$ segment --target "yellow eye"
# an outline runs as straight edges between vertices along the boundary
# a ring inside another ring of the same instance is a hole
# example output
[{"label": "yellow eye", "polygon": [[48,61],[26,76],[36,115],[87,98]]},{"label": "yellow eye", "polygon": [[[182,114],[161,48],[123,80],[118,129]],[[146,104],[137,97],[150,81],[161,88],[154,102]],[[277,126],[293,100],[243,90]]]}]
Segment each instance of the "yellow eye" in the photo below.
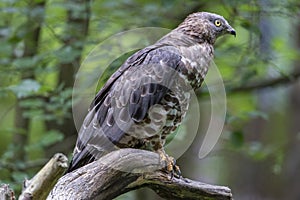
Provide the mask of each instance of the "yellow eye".
[{"label": "yellow eye", "polygon": [[222,23],[221,22],[221,21],[217,19],[218,20],[215,20],[214,24],[216,25],[214,26],[220,27]]}]

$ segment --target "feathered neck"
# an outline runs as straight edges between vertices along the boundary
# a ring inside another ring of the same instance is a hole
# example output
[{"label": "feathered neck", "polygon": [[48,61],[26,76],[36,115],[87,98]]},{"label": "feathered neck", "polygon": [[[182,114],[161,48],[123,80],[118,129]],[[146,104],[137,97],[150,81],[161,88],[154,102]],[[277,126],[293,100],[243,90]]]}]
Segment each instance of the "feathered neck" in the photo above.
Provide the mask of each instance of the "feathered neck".
[{"label": "feathered neck", "polygon": [[179,46],[183,46],[187,47],[192,46],[196,44],[206,43],[207,41],[202,38],[192,36],[185,33],[177,29],[180,27],[178,27],[160,39],[157,43],[166,45]]}]

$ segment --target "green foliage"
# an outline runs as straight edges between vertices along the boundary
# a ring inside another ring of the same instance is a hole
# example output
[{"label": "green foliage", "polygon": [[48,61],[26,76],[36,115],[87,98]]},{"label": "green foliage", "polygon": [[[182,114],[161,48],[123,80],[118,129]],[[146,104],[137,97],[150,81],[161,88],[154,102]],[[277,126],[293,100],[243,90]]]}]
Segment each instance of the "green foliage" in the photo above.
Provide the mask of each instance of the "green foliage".
[{"label": "green foliage", "polygon": [[241,148],[244,144],[245,140],[244,142],[244,136],[242,131],[234,131],[236,132],[232,132],[230,135],[231,144],[232,144],[234,148]]},{"label": "green foliage", "polygon": [[80,56],[81,52],[82,51],[77,50],[74,48],[70,46],[68,46],[61,48],[54,52],[54,54],[56,57],[58,62],[61,63],[67,63],[71,62],[76,59],[76,57]]},{"label": "green foliage", "polygon": [[47,121],[55,121],[60,124],[62,124],[65,118],[67,118],[71,117],[71,113],[68,113],[68,110],[71,108],[72,104],[72,89],[66,89],[62,90],[62,87],[59,87],[56,91],[52,91],[54,92],[46,95],[50,95],[49,100],[45,102],[43,98],[29,98],[24,100],[19,104],[26,110],[24,113],[24,117],[29,118],[38,118]]},{"label": "green foliage", "polygon": [[40,85],[37,81],[30,79],[24,79],[17,85],[13,85],[7,88],[10,90],[19,98],[22,98],[27,97],[34,94],[35,93],[40,89]]},{"label": "green foliage", "polygon": [[47,147],[63,140],[64,137],[62,133],[59,132],[54,130],[49,130],[51,131],[47,131],[47,133],[41,137],[38,143],[35,143],[27,146],[25,150],[28,152],[34,151],[47,148]]}]

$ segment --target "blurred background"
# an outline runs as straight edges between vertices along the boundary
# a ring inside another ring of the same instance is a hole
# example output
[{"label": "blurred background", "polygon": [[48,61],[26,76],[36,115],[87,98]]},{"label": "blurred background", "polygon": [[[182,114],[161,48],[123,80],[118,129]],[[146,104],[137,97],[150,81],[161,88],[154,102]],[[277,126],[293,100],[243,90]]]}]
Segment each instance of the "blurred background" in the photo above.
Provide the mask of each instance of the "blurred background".
[{"label": "blurred background", "polygon": [[[72,91],[76,73],[82,61],[95,46],[113,34],[139,27],[160,27],[174,29],[188,14],[199,11],[208,11],[223,15],[237,31],[237,38],[228,36],[219,39],[215,46],[215,62],[222,74],[226,88],[227,100],[226,124],[217,145],[209,155],[202,159],[198,158],[199,149],[208,123],[205,117],[199,123],[199,131],[192,145],[178,160],[183,176],[208,183],[231,187],[235,199],[248,200],[266,200],[277,199],[300,200],[300,75],[300,4],[298,0],[215,0],[211,1],[197,0],[163,0],[159,1],[133,0],[97,0],[93,1],[83,0],[1,0],[0,5],[0,131],[0,183],[9,183],[18,194],[24,178],[31,178],[56,152],[62,152],[71,157],[77,134],[72,113]],[[142,189],[122,195],[117,199],[160,199],[155,193],[147,189]],[[200,104],[201,117],[210,113],[209,99],[204,85],[203,90],[197,92]],[[107,78],[119,64],[117,61],[104,73]],[[105,78],[100,80],[99,85],[103,84]],[[186,128],[183,134],[189,134]]]}]

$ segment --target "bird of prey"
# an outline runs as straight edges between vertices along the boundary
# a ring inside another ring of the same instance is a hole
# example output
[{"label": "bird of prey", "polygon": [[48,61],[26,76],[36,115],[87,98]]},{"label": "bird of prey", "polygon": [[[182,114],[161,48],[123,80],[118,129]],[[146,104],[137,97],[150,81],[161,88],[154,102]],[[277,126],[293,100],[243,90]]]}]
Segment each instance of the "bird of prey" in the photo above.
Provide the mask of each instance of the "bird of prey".
[{"label": "bird of prey", "polygon": [[108,80],[96,95],[80,130],[68,172],[72,171],[93,161],[98,159],[109,152],[117,148],[132,148],[143,149],[157,152],[166,162],[166,170],[179,173],[179,170],[171,156],[167,155],[164,150],[164,146],[167,136],[175,131],[184,117],[188,108],[190,97],[190,92],[200,87],[213,59],[214,51],[213,45],[218,37],[227,34],[236,35],[235,31],[221,15],[205,12],[198,12],[189,15],[180,25],[152,45],[138,51],[128,58]]}]

